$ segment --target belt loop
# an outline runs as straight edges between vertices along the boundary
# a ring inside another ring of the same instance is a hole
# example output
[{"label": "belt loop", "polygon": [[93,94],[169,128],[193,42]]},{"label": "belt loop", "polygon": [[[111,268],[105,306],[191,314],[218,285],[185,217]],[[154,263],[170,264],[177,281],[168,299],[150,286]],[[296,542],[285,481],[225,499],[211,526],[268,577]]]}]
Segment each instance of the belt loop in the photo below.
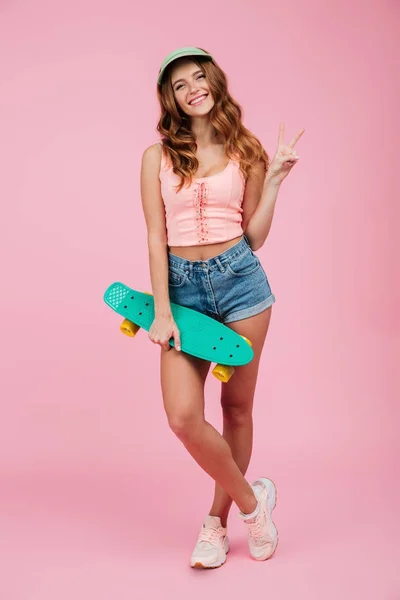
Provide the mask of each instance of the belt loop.
[{"label": "belt loop", "polygon": [[221,272],[225,272],[225,269],[223,265],[222,264],[222,263],[218,257],[215,257],[214,259],[220,271]]}]

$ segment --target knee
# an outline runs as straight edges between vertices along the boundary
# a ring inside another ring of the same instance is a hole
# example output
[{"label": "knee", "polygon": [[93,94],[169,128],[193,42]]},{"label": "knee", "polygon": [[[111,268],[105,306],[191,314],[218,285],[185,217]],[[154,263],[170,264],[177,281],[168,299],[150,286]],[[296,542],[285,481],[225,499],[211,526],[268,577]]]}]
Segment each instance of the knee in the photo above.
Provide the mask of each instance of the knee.
[{"label": "knee", "polygon": [[241,427],[246,426],[252,422],[252,404],[248,405],[236,405],[226,402],[222,403],[223,417],[224,421],[228,423],[231,427]]},{"label": "knee", "polygon": [[168,419],[169,427],[180,440],[187,440],[193,437],[198,427],[198,419],[194,418],[192,414],[180,413],[179,412],[168,415]]}]

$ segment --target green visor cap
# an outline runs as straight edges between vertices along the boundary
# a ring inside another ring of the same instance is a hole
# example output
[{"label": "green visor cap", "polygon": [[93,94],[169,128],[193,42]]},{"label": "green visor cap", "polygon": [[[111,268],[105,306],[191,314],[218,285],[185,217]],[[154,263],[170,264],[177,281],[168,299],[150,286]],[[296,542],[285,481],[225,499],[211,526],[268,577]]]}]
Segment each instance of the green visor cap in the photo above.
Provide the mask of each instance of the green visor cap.
[{"label": "green visor cap", "polygon": [[185,47],[176,50],[169,54],[164,60],[161,66],[158,77],[158,85],[161,85],[162,77],[167,66],[175,60],[179,58],[193,56],[201,56],[206,57],[212,60],[213,58],[211,55],[196,47]]}]

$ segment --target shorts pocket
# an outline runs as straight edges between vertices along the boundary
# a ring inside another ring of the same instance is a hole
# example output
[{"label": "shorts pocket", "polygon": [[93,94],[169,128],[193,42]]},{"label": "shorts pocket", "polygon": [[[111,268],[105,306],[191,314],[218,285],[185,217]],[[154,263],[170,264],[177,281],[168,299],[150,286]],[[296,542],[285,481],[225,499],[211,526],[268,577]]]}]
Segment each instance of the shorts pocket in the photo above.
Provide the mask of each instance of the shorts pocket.
[{"label": "shorts pocket", "polygon": [[184,272],[169,265],[168,270],[168,284],[170,287],[174,287],[174,288],[183,286],[187,276]]},{"label": "shorts pocket", "polygon": [[250,249],[247,251],[242,253],[238,256],[231,260],[227,265],[227,271],[233,275],[238,277],[245,276],[249,275],[255,272],[261,267],[261,263],[257,256]]}]

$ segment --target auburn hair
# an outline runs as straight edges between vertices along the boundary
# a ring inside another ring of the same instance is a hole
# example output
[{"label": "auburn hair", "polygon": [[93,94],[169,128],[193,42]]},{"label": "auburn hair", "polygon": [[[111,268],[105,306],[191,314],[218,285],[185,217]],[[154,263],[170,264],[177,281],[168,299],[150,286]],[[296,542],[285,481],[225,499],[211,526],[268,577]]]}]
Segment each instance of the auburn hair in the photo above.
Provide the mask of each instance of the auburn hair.
[{"label": "auburn hair", "polygon": [[[261,143],[242,123],[242,108],[232,97],[228,91],[227,78],[225,74],[215,61],[199,56],[189,57],[203,70],[214,100],[214,105],[210,114],[211,123],[216,134],[220,135],[225,141],[225,148],[228,158],[238,160],[242,172],[246,181],[253,165],[260,160],[264,162],[266,172],[271,162]],[[161,134],[163,143],[163,150],[172,164],[173,170],[181,179],[177,192],[181,190],[186,182],[190,187],[194,174],[200,166],[195,154],[197,147],[194,135],[190,127],[190,118],[180,108],[175,99],[171,78],[172,63],[165,70],[161,84],[157,86],[157,94],[161,109],[161,113],[157,127],[157,131]]]}]

